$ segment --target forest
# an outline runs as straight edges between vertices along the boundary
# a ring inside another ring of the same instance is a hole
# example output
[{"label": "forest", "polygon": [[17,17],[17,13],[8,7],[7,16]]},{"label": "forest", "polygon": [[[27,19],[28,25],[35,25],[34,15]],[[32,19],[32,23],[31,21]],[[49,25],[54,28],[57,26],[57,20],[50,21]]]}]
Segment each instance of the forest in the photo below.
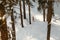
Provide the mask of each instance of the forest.
[{"label": "forest", "polygon": [[0,0],[0,40],[60,40],[60,38],[58,37],[60,37],[59,33],[60,35],[60,0]]}]

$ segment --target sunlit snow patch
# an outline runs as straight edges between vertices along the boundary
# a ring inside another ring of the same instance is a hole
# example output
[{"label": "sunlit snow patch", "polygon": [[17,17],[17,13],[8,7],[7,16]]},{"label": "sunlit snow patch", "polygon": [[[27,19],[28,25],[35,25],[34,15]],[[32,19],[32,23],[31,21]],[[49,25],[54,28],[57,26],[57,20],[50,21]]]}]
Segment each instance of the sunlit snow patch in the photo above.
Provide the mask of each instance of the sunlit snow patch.
[{"label": "sunlit snow patch", "polygon": [[40,14],[36,15],[35,14],[35,19],[40,20],[38,21],[43,21],[43,16]]},{"label": "sunlit snow patch", "polygon": [[57,40],[55,38],[51,37],[50,36],[50,40]]}]

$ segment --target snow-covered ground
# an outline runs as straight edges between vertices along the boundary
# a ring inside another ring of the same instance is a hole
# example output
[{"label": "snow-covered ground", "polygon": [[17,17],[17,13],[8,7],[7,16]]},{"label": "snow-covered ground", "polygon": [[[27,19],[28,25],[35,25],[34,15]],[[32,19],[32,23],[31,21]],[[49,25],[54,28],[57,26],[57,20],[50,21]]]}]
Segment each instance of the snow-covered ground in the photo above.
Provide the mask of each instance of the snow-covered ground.
[{"label": "snow-covered ground", "polygon": [[[32,24],[29,24],[29,21],[28,21],[28,9],[26,9],[26,13],[27,13],[27,19],[24,19],[24,28],[21,27],[20,19],[18,18],[16,20],[17,22],[15,26],[16,26],[16,40],[46,40],[47,39],[47,22],[43,22],[43,15],[42,15],[42,12],[40,13],[37,11],[37,7],[35,6],[34,8],[31,8],[31,14],[33,15],[31,17],[34,16],[34,21],[32,21]],[[51,27],[51,37],[50,37],[51,40],[60,40],[60,18],[59,17],[60,17],[60,5],[59,5],[58,8],[56,4],[54,4],[54,13],[55,13],[55,17],[53,17],[53,19],[52,19],[52,25],[51,25],[52,27]],[[19,8],[18,9],[17,8],[13,9],[17,11],[17,13],[19,13]],[[34,5],[37,5],[37,4],[34,4]],[[26,7],[27,8],[27,6]],[[18,7],[18,6],[17,6]],[[9,19],[10,19],[10,18]],[[9,22],[9,21],[8,22]],[[9,23],[8,23],[9,24]]]}]

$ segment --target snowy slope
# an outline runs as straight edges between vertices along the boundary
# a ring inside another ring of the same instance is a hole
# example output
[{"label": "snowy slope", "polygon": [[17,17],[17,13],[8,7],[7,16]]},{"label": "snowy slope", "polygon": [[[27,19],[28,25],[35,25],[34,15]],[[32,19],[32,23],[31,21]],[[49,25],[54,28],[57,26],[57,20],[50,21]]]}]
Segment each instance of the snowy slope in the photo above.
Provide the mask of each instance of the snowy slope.
[{"label": "snowy slope", "polygon": [[46,23],[38,21],[35,22],[30,25],[28,25],[23,28],[17,27],[18,31],[16,32],[17,36],[17,40],[41,40],[39,39],[43,40],[46,40],[46,32],[47,34],[46,30],[47,32],[46,26],[43,25],[48,25]]}]

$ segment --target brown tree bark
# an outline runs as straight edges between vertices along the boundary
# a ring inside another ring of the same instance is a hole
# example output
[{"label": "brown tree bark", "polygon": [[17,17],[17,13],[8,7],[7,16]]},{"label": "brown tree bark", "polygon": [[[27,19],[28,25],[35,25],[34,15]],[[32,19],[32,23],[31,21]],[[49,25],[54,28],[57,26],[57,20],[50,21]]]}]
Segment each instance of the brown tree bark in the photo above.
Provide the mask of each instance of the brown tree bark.
[{"label": "brown tree bark", "polygon": [[2,40],[8,40],[8,34],[7,27],[6,20],[5,18],[3,22],[2,20],[3,25],[2,23],[1,30],[1,36]]},{"label": "brown tree bark", "polygon": [[50,40],[50,36],[51,30],[51,22],[53,13],[52,9],[53,11],[53,1],[49,0],[48,3],[48,8],[47,19],[48,24],[47,29],[48,29],[47,32],[47,40]]},{"label": "brown tree bark", "polygon": [[[7,29],[6,18],[3,20],[4,19],[0,19],[0,25],[1,37],[2,40],[8,40],[8,33]],[[0,6],[0,18],[4,16],[5,14],[5,9],[3,5],[1,3]]]}]

